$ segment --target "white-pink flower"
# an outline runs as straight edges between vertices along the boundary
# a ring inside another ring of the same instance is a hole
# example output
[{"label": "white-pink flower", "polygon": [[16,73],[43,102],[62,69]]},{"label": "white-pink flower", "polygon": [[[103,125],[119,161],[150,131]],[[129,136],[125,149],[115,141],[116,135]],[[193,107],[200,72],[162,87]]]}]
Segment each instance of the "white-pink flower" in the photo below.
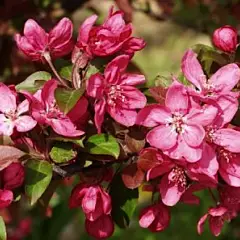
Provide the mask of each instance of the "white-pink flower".
[{"label": "white-pink flower", "polygon": [[32,129],[36,126],[37,122],[30,116],[24,114],[29,110],[29,103],[26,99],[18,105],[17,104],[17,95],[12,92],[5,84],[1,83],[0,84],[0,93],[1,97],[0,104],[0,134],[8,136],[12,135],[15,129],[19,132],[26,132]]}]

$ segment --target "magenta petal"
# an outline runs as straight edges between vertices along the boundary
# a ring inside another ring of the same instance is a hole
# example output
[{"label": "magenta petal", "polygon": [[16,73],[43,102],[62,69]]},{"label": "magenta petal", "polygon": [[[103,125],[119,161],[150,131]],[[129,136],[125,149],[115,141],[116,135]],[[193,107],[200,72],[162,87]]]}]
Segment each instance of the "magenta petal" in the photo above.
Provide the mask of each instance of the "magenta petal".
[{"label": "magenta petal", "polygon": [[146,105],[147,101],[146,97],[145,96],[141,91],[134,87],[130,86],[121,86],[122,94],[125,98],[126,99],[122,102],[118,104],[120,104],[122,108],[131,109],[138,109],[142,108]]},{"label": "magenta petal", "polygon": [[39,26],[37,22],[36,22],[32,19],[28,19],[30,20],[27,20],[24,26],[24,34],[27,39],[27,40],[35,49],[35,51],[44,51],[47,46],[48,42],[48,36],[44,29],[43,29]]},{"label": "magenta petal", "polygon": [[89,80],[87,82],[87,94],[92,97],[95,98],[101,98],[103,94],[104,86],[104,80],[103,76],[99,73],[97,73],[95,74],[90,76]]},{"label": "magenta petal", "polygon": [[10,121],[10,120],[6,118],[4,114],[0,114],[0,135],[11,136],[13,133],[14,125],[13,121]]},{"label": "magenta petal", "polygon": [[114,120],[121,124],[125,126],[133,126],[135,123],[137,115],[137,112],[135,110],[120,108],[122,107],[115,107],[107,106],[107,110],[108,112]]},{"label": "magenta petal", "polygon": [[147,228],[152,224],[155,219],[156,216],[155,215],[154,208],[153,210],[152,206],[148,206],[150,207],[144,208],[141,212],[141,213],[139,217],[139,225],[143,228]]},{"label": "magenta petal", "polygon": [[[222,93],[226,93],[232,90],[236,84],[237,84],[240,79],[240,71],[239,67],[235,64],[228,64],[219,69],[209,80],[209,84],[213,84],[214,85],[214,89],[218,92],[219,91]],[[227,78],[227,82],[226,80]]]},{"label": "magenta petal", "polygon": [[134,74],[126,73],[122,75],[120,84],[123,85],[134,86],[136,85],[145,83],[146,80],[144,75],[138,74]]},{"label": "magenta petal", "polygon": [[160,164],[156,165],[156,167],[154,167],[148,170],[146,176],[146,180],[148,181],[155,178],[160,176],[170,171],[174,166],[174,164],[170,162],[163,162]]},{"label": "magenta petal", "polygon": [[117,73],[119,74],[123,73],[126,69],[129,62],[129,56],[127,55],[120,55],[112,60],[106,67],[104,73],[105,78],[108,84],[109,83],[113,84],[119,79],[114,79]]},{"label": "magenta petal", "polygon": [[187,144],[191,147],[198,147],[202,143],[205,136],[205,131],[203,127],[199,125],[185,125],[184,128],[184,132],[182,134],[183,138]]},{"label": "magenta petal", "polygon": [[29,102],[26,98],[24,101],[19,104],[17,108],[17,112],[18,116],[28,111],[29,111]]},{"label": "magenta petal", "polygon": [[14,94],[12,92],[4,83],[0,83],[0,93],[1,97],[0,104],[0,111],[3,113],[11,111],[15,112],[16,108],[17,108],[16,103],[16,98]]},{"label": "magenta petal", "polygon": [[101,127],[104,120],[104,116],[106,111],[106,102],[104,98],[100,100],[94,105],[95,113],[94,120],[96,127],[98,131],[98,133],[101,133]]},{"label": "magenta petal", "polygon": [[188,50],[185,54],[182,60],[182,64],[181,68],[184,75],[190,82],[200,90],[201,90],[203,85],[206,81],[206,77],[198,60],[197,59],[197,54],[192,51],[193,50]]},{"label": "magenta petal", "polygon": [[58,82],[54,79],[52,79],[50,80],[45,83],[41,92],[41,96],[42,100],[45,104],[45,106],[50,107],[55,104],[55,97],[54,93],[58,85]]},{"label": "magenta petal", "polygon": [[238,153],[240,153],[240,132],[229,128],[218,129],[214,134],[214,143],[225,148],[227,150],[231,152]]},{"label": "magenta petal", "polygon": [[97,15],[93,15],[91,16],[84,21],[82,25],[81,25],[79,29],[78,42],[82,42],[86,44],[87,43],[89,38],[89,34],[98,17]]},{"label": "magenta petal", "polygon": [[[231,175],[231,174],[226,171],[225,170],[224,168],[220,168],[219,171],[219,172],[221,176],[228,185],[235,187],[240,187],[240,177],[238,176]],[[239,167],[238,170],[239,172]]]},{"label": "magenta petal", "polygon": [[146,42],[143,39],[139,38],[132,37],[130,38],[123,44],[122,49],[123,52],[128,54],[132,54],[136,51],[138,51],[142,49],[146,46]]},{"label": "magenta petal", "polygon": [[169,88],[166,95],[165,103],[166,107],[170,109],[173,114],[176,113],[186,114],[188,110],[189,103],[189,99],[187,94],[185,86],[175,81]]},{"label": "magenta petal", "polygon": [[208,212],[207,214],[203,215],[198,222],[197,227],[198,234],[202,234],[203,230],[204,224],[206,221],[208,216]]},{"label": "magenta petal", "polygon": [[174,206],[180,199],[185,190],[185,189],[178,186],[178,184],[174,183],[169,181],[168,176],[169,175],[164,175],[160,183],[160,192],[162,199],[163,203],[168,206]]},{"label": "magenta petal", "polygon": [[111,32],[116,33],[114,34],[118,34],[122,32],[125,26],[126,25],[124,20],[123,18],[123,14],[120,12],[117,13],[113,15],[109,18],[103,23],[103,27],[104,27],[111,30]]},{"label": "magenta petal", "polygon": [[153,105],[149,105],[139,111],[138,116],[137,114],[136,124],[141,125],[148,127],[154,127],[160,124],[166,124],[168,123],[168,119],[170,119],[172,115],[168,109],[158,104],[151,104]]},{"label": "magenta petal", "polygon": [[14,198],[13,192],[9,190],[0,190],[0,209],[8,207],[12,202]]},{"label": "magenta petal", "polygon": [[210,229],[214,236],[216,236],[216,237],[220,235],[222,229],[224,224],[224,221],[219,217],[214,217],[210,216],[209,219],[209,225]]},{"label": "magenta petal", "polygon": [[66,117],[67,118],[61,119],[51,119],[50,123],[49,123],[55,132],[61,135],[68,137],[75,137],[80,136],[84,134],[84,132],[80,130],[77,130],[75,126],[70,120],[70,119]]},{"label": "magenta petal", "polygon": [[169,149],[175,146],[177,142],[177,137],[178,135],[175,130],[174,132],[171,127],[172,126],[167,126],[163,125],[163,126],[156,127],[153,129],[148,133],[146,138],[150,145],[159,149],[165,149],[163,150]]},{"label": "magenta petal", "polygon": [[25,132],[29,131],[35,127],[37,123],[32,117],[28,116],[24,115],[26,116],[19,116],[14,122],[16,128],[18,132]]}]

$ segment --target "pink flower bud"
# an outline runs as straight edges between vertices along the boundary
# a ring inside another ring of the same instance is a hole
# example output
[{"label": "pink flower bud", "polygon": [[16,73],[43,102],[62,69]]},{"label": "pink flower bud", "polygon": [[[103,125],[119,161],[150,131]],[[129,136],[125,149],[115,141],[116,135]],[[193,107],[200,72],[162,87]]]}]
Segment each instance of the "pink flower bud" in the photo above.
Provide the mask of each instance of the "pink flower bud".
[{"label": "pink flower bud", "polygon": [[139,223],[142,228],[147,228],[151,231],[154,232],[158,232],[162,231],[167,227],[168,227],[170,220],[170,214],[167,207],[164,205],[160,203],[158,204],[152,205],[142,210],[142,211],[139,218]]},{"label": "pink flower bud", "polygon": [[73,208],[81,206],[83,211],[85,214],[87,219],[91,221],[94,221],[100,217],[101,215],[106,214],[106,215],[110,214],[112,208],[111,203],[111,198],[108,193],[105,192],[100,186],[94,185],[90,186],[87,184],[78,184],[73,190],[70,198],[69,205],[70,208]]},{"label": "pink flower bud", "polygon": [[111,216],[107,215],[103,215],[94,221],[91,221],[87,219],[85,221],[85,227],[88,234],[98,239],[104,239],[108,238],[113,234],[114,230],[114,225]]},{"label": "pink flower bud", "polygon": [[3,208],[5,208],[9,206],[13,200],[13,195],[12,191],[8,190],[0,190],[0,209]]},{"label": "pink flower bud", "polygon": [[23,184],[25,172],[24,174],[24,167],[19,163],[13,163],[10,165],[2,171],[2,177],[5,189],[14,189],[21,186]]},{"label": "pink flower bud", "polygon": [[222,51],[230,53],[235,51],[237,46],[237,30],[234,28],[230,26],[226,25],[227,26],[224,26],[215,30],[213,34],[213,44],[214,44],[216,48],[220,49]]}]

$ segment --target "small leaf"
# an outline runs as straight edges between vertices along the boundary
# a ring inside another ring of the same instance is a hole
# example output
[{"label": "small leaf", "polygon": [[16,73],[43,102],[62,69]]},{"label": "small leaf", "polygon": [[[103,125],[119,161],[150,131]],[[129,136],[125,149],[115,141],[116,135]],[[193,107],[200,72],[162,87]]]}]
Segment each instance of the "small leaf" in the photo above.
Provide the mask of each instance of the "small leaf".
[{"label": "small leaf", "polygon": [[12,146],[6,146],[0,145],[0,170],[2,170],[8,166],[13,162],[17,162],[19,158],[20,158],[25,155],[25,153],[18,149]]},{"label": "small leaf", "polygon": [[60,73],[59,71],[60,76],[69,81],[71,81],[72,75],[73,66],[71,65],[67,66],[66,66],[62,68],[61,67]]},{"label": "small leaf", "polygon": [[99,72],[99,69],[94,65],[89,64],[89,65],[85,74],[85,78],[88,79],[89,79],[90,76]]},{"label": "small leaf", "polygon": [[47,72],[43,71],[39,71],[32,74],[22,82],[17,85],[16,84],[16,88],[19,92],[19,90],[26,90],[32,93],[36,92],[45,82],[51,79],[51,74]]},{"label": "small leaf", "polygon": [[144,178],[144,172],[139,168],[138,168],[136,163],[133,163],[124,168],[122,172],[122,179],[126,187],[130,189],[138,188],[143,182]]},{"label": "small leaf", "polygon": [[83,95],[84,91],[79,89],[75,90],[69,90],[61,88],[57,88],[55,92],[55,97],[58,105],[61,111],[62,111],[66,114],[73,108],[82,95]]},{"label": "small leaf", "polygon": [[32,159],[27,162],[26,167],[25,191],[30,200],[31,205],[35,204],[45,191],[49,184],[52,178],[52,165],[46,161],[42,160]]},{"label": "small leaf", "polygon": [[168,88],[172,83],[173,82],[172,77],[167,77],[159,75],[158,74],[154,80],[154,86],[158,87],[159,86],[163,87],[164,88]]},{"label": "small leaf", "polygon": [[0,218],[0,240],[6,240],[7,238],[6,227],[3,219],[1,215]]},{"label": "small leaf", "polygon": [[113,136],[106,134],[98,134],[91,136],[87,141],[85,145],[87,150],[92,154],[107,155],[109,155],[114,157],[117,159],[120,153],[120,149],[119,145],[117,141]]},{"label": "small leaf", "polygon": [[126,188],[122,180],[121,175],[122,174],[116,174],[111,183],[110,194],[112,198],[112,215],[113,219],[120,228],[124,228],[128,227],[130,223],[130,219],[131,219],[136,208],[138,201],[139,194],[138,193],[138,189],[131,190],[131,189]]},{"label": "small leaf", "polygon": [[65,143],[57,142],[52,148],[50,152],[50,156],[54,162],[59,163],[63,163],[67,162],[77,156],[77,152],[72,149],[73,147],[71,143]]}]

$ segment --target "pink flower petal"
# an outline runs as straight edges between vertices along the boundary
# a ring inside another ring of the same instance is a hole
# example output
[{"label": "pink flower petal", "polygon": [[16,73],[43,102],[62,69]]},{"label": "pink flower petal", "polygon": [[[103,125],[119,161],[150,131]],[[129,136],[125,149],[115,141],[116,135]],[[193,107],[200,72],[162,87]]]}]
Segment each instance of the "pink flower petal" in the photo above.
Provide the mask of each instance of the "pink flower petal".
[{"label": "pink flower petal", "polygon": [[10,121],[12,120],[6,118],[4,114],[0,114],[0,135],[11,136],[13,133],[14,125],[13,121]]},{"label": "pink flower petal", "polygon": [[27,20],[24,26],[24,34],[27,39],[27,40],[35,49],[35,51],[41,51],[43,52],[47,46],[48,42],[48,35],[45,31],[45,30],[40,27],[37,22],[36,22],[32,19],[28,19],[30,20]]},{"label": "pink flower petal", "polygon": [[125,26],[126,25],[124,20],[123,17],[123,13],[121,12],[117,12],[109,18],[103,23],[103,27],[104,27],[111,30],[113,33],[117,34],[121,33]]},{"label": "pink flower petal", "polygon": [[[209,80],[209,84],[213,84],[216,92],[226,93],[232,90],[236,84],[237,84],[240,79],[240,71],[239,67],[235,64],[228,64],[219,69]],[[227,78],[227,82],[226,80]]]},{"label": "pink flower petal", "polygon": [[89,34],[98,17],[97,15],[93,15],[89,17],[83,22],[84,23],[80,26],[79,31],[78,40],[76,41],[81,42],[82,42],[86,44],[88,42],[89,38]]},{"label": "pink flower petal", "polygon": [[185,190],[184,188],[179,187],[177,183],[170,182],[168,178],[168,175],[164,175],[162,179],[161,178],[160,187],[160,192],[162,199],[163,203],[168,206],[174,206],[180,199]]},{"label": "pink flower petal", "polygon": [[206,81],[206,77],[198,60],[197,59],[197,54],[192,51],[193,50],[188,50],[185,54],[182,60],[182,64],[181,68],[184,75],[190,82],[200,90],[202,89],[202,87]]},{"label": "pink flower petal", "polygon": [[140,214],[139,221],[139,225],[143,228],[147,228],[152,224],[155,219],[155,213],[152,207],[153,206],[149,206],[149,207],[143,209],[141,213]]},{"label": "pink flower petal", "polygon": [[169,88],[166,95],[165,103],[166,107],[170,109],[173,114],[176,113],[186,114],[188,110],[189,104],[189,100],[186,89],[184,86],[175,81]]},{"label": "pink flower petal", "polygon": [[209,211],[208,211],[211,216],[215,217],[219,217],[225,214],[225,213],[229,210],[225,207],[220,206],[215,208],[210,208]]},{"label": "pink flower petal", "polygon": [[122,47],[122,52],[126,53],[127,54],[132,54],[136,51],[138,51],[142,49],[146,46],[146,42],[143,39],[132,37],[130,38],[126,41],[124,43]]},{"label": "pink flower petal", "polygon": [[106,103],[105,99],[103,99],[99,100],[97,103],[96,102],[94,107],[95,111],[94,120],[96,127],[98,131],[98,133],[101,133],[101,127],[104,120],[104,116],[106,111]]},{"label": "pink flower petal", "polygon": [[187,144],[191,147],[197,147],[201,145],[204,139],[205,135],[205,131],[202,126],[194,125],[185,125],[184,128],[184,132],[182,134],[183,138]]},{"label": "pink flower petal", "polygon": [[240,132],[229,128],[218,129],[214,134],[214,143],[225,148],[227,150],[231,152],[238,153],[240,153]]},{"label": "pink flower petal", "polygon": [[13,111],[14,113],[17,107],[16,104],[16,98],[14,94],[12,92],[4,83],[0,83],[0,92],[1,98],[0,111],[3,113]]},{"label": "pink flower petal", "polygon": [[17,118],[14,122],[14,124],[18,132],[25,132],[29,131],[35,127],[37,123],[32,117],[28,116],[24,115],[26,116],[21,116]]},{"label": "pink flower petal", "polygon": [[210,216],[209,219],[209,225],[210,229],[214,236],[216,236],[216,237],[220,235],[222,229],[224,224],[224,221],[219,217],[214,217]]},{"label": "pink flower petal", "polygon": [[204,223],[206,222],[208,216],[208,212],[207,214],[203,215],[198,222],[197,227],[198,234],[202,234],[203,232]]},{"label": "pink flower petal", "polygon": [[126,109],[118,107],[115,107],[107,106],[107,110],[108,112],[114,120],[121,124],[125,126],[133,126],[135,123],[137,115],[137,112],[134,110]]},{"label": "pink flower petal", "polygon": [[29,102],[26,98],[24,101],[19,104],[17,108],[17,112],[18,116],[28,111],[29,111]]},{"label": "pink flower petal", "polygon": [[153,129],[148,133],[146,138],[150,145],[159,149],[165,149],[163,150],[169,149],[175,146],[177,142],[177,138],[178,134],[174,131],[172,130],[171,126],[165,126],[166,125],[162,126],[156,127]]},{"label": "pink flower petal", "polygon": [[168,122],[167,120],[171,118],[172,116],[169,110],[162,106],[158,104],[151,104],[153,105],[149,105],[139,111],[138,116],[137,114],[136,124],[141,125],[148,127],[154,127],[160,124],[167,124]]},{"label": "pink flower petal", "polygon": [[104,84],[104,79],[102,75],[98,73],[97,73],[93,75],[88,79],[87,84],[87,94],[92,97],[95,98],[101,98],[103,96]]},{"label": "pink flower petal", "polygon": [[57,80],[53,79],[50,80],[45,83],[41,92],[41,96],[42,100],[45,104],[45,106],[50,107],[52,107],[55,103],[55,97],[54,93],[58,85],[58,84]]},{"label": "pink flower petal", "polygon": [[134,86],[136,85],[145,83],[146,80],[144,75],[138,74],[124,73],[121,78],[121,80],[120,84],[123,85]]}]

